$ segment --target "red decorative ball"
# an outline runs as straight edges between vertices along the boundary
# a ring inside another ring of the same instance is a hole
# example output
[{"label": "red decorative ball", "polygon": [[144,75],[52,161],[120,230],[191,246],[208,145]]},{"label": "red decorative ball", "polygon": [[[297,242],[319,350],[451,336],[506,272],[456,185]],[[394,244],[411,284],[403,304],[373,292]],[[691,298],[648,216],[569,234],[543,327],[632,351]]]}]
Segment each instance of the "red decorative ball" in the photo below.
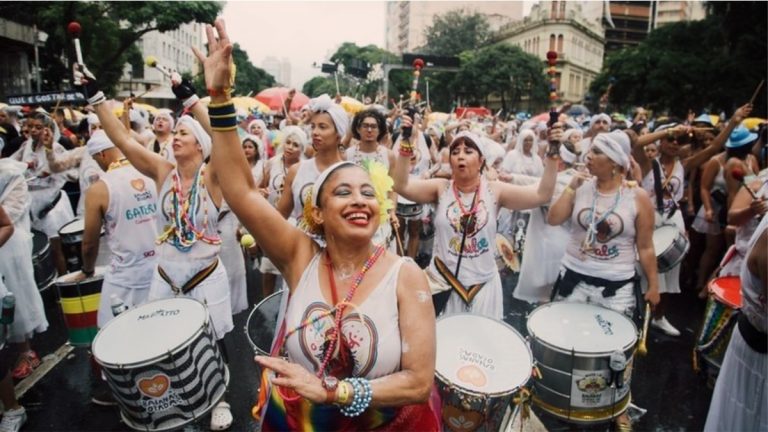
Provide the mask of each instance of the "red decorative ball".
[{"label": "red decorative ball", "polygon": [[556,60],[558,57],[558,55],[556,51],[548,51],[546,54],[546,58],[549,60]]},{"label": "red decorative ball", "polygon": [[69,33],[74,36],[79,36],[79,35],[81,31],[81,26],[78,22],[74,21],[68,24],[67,29],[68,33]]},{"label": "red decorative ball", "polygon": [[424,60],[420,58],[415,58],[412,64],[415,69],[419,70],[423,68],[425,64]]}]

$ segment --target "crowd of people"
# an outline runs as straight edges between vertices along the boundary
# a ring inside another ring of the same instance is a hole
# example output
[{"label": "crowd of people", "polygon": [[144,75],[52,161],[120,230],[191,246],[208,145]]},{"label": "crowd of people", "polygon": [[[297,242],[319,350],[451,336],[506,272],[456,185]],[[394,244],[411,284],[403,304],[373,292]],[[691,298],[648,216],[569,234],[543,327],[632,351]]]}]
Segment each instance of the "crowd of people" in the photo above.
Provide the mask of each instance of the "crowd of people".
[{"label": "crowd of people", "polygon": [[[116,297],[131,308],[158,299],[184,295],[206,303],[216,340],[233,330],[233,315],[247,309],[246,265],[259,270],[263,298],[285,288],[287,297],[269,356],[256,357],[263,374],[254,414],[263,430],[440,430],[440,407],[435,397],[436,317],[468,312],[499,320],[504,318],[501,272],[509,266],[520,273],[513,296],[535,304],[558,301],[598,304],[640,322],[645,302],[653,307],[652,327],[674,338],[681,333],[666,315],[670,297],[686,286],[707,296],[707,283],[716,275],[740,275],[744,304],[717,382],[706,428],[710,430],[765,430],[768,426],[766,375],[766,212],[768,208],[768,142],[764,123],[755,134],[741,125],[753,108],[749,103],[735,110],[727,121],[707,115],[676,119],[636,110],[631,122],[601,114],[575,117],[556,112],[547,120],[449,115],[437,119],[427,111],[372,107],[351,116],[328,94],[313,99],[297,113],[286,108],[272,117],[237,111],[231,100],[231,46],[222,20],[208,30],[208,54],[195,53],[203,66],[210,102],[204,105],[189,82],[174,74],[171,82],[181,111],[161,110],[152,117],[126,100],[121,118],[110,109],[96,79],[84,65],[75,65],[74,83],[88,98],[87,115],[79,126],[67,122],[64,108],[51,112],[10,107],[0,109],[0,274],[16,302],[16,320],[6,328],[8,348],[2,351],[0,397],[6,409],[0,430],[19,430],[27,415],[12,397],[12,380],[27,377],[41,363],[29,340],[48,327],[33,267],[32,234],[41,232],[50,244],[56,273],[84,281],[97,277],[99,253],[106,247],[110,256],[101,285],[98,328],[115,319],[110,304]],[[689,254],[668,268],[659,268],[653,232],[664,225],[691,244]],[[79,268],[70,268],[58,231],[77,217],[84,221]],[[230,405],[223,399],[211,410],[210,429],[225,430],[234,422]],[[110,390],[98,372],[94,373],[93,403],[114,405]],[[64,186],[76,183],[81,199],[73,204]],[[620,430],[632,429],[626,411],[615,419]],[[499,250],[499,239],[512,249]]]}]

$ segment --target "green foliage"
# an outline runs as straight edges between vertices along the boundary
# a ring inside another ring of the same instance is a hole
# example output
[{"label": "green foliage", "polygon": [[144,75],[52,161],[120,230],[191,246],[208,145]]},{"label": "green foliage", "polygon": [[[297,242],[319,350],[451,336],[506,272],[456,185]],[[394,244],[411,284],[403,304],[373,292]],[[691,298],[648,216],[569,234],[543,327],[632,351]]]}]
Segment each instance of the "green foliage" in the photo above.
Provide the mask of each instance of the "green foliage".
[{"label": "green foliage", "polygon": [[250,61],[246,52],[240,48],[239,44],[235,43],[233,47],[232,56],[236,66],[235,93],[238,95],[247,95],[250,91],[251,95],[256,95],[260,90],[275,86],[275,78],[264,70],[253,65]]},{"label": "green foliage", "polygon": [[490,32],[487,21],[483,14],[475,13],[470,14],[460,8],[434,17],[432,25],[425,30],[426,46],[416,51],[423,53],[448,56],[455,56],[465,51],[475,49],[489,42]]},{"label": "green foliage", "polygon": [[176,2],[108,2],[104,1],[66,2],[31,1],[27,2],[3,2],[0,6],[0,16],[12,21],[28,25],[35,25],[50,36],[44,47],[39,48],[44,90],[54,90],[66,88],[71,79],[71,63],[75,58],[73,45],[67,31],[67,23],[77,21],[82,25],[81,44],[85,63],[98,78],[104,89],[110,93],[122,74],[123,65],[128,62],[136,66],[141,56],[135,45],[143,34],[155,30],[163,32],[173,30],[187,22],[212,22],[222,9],[222,3],[214,1]]},{"label": "green foliage", "polygon": [[466,99],[473,105],[485,105],[489,95],[496,94],[500,96],[503,107],[507,112],[509,108],[517,109],[522,96],[530,97],[533,103],[546,102],[547,92],[547,82],[544,72],[544,64],[536,57],[522,51],[519,47],[503,43],[485,47],[475,51],[466,51],[461,54],[461,70],[455,77],[454,87],[459,95]]},{"label": "green foliage", "polygon": [[[768,73],[766,62],[767,39],[765,20],[767,10],[765,2],[708,2],[712,15],[705,20],[670,24],[653,31],[640,45],[613,53],[606,59],[603,69],[589,88],[596,99],[606,91],[610,76],[615,79],[610,96],[611,110],[624,109],[639,105],[658,110],[667,110],[682,118],[690,108],[698,113],[707,110],[718,113],[722,108],[730,111],[750,98],[755,87]],[[756,101],[755,114],[765,115],[765,95]]]}]

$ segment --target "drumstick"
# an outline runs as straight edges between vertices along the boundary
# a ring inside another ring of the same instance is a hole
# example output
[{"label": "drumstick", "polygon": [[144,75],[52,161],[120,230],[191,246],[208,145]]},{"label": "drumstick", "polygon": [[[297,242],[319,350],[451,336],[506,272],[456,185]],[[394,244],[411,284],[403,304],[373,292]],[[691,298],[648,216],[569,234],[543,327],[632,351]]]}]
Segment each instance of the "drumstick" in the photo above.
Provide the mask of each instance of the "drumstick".
[{"label": "drumstick", "polygon": [[759,84],[756,89],[751,98],[749,104],[753,104],[761,89],[765,82],[764,78]]},{"label": "drumstick", "polygon": [[404,256],[404,251],[401,238],[400,239],[399,229],[395,229],[393,230],[395,233],[395,237],[400,256]]},{"label": "drumstick", "polygon": [[640,341],[637,349],[638,354],[643,356],[647,355],[648,349],[647,351],[646,341],[651,312],[650,303],[646,302],[645,305],[644,319],[643,324],[643,328]]}]

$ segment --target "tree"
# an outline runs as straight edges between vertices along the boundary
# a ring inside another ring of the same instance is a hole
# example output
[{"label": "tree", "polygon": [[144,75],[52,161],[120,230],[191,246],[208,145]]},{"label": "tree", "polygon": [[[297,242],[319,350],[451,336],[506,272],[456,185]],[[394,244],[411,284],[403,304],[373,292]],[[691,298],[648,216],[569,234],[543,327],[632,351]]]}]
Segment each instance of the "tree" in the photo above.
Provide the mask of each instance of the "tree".
[{"label": "tree", "polygon": [[[611,77],[614,81],[610,96],[610,103],[620,109],[641,105],[658,110],[671,110],[672,114],[684,117],[688,110],[718,112],[723,109],[731,110],[749,99],[756,85],[768,72],[766,65],[766,30],[764,20],[768,8],[764,2],[709,2],[711,10],[718,11],[703,21],[671,23],[654,31],[641,44],[610,54],[604,63],[603,70],[592,83],[590,90],[593,95],[603,95]],[[763,95],[756,101],[755,115],[765,115],[764,90]]]},{"label": "tree", "polygon": [[216,1],[171,2],[3,2],[0,6],[0,16],[12,21],[28,25],[35,25],[50,36],[40,51],[40,62],[42,66],[43,86],[46,90],[58,90],[71,79],[71,62],[75,59],[73,45],[66,29],[68,22],[79,21],[83,29],[80,39],[85,63],[98,78],[104,90],[110,93],[122,74],[124,63],[130,63],[136,67],[141,61],[141,56],[135,45],[142,35],[152,31],[166,32],[178,28],[181,24],[191,22],[212,22],[222,9],[222,3]]},{"label": "tree", "polygon": [[522,96],[528,96],[533,103],[545,103],[547,95],[547,82],[544,72],[544,63],[536,57],[523,51],[519,47],[503,43],[482,48],[476,51],[465,51],[461,56],[461,71],[455,76],[454,87],[458,94],[477,104],[487,104],[488,95],[496,94],[500,96],[503,109],[509,113],[509,108],[516,108]]},{"label": "tree", "polygon": [[484,45],[489,41],[490,33],[488,23],[484,15],[477,13],[470,14],[462,9],[447,12],[442,15],[436,15],[431,26],[424,31],[426,39],[426,45],[417,51],[427,54],[450,56],[455,56],[465,51],[475,49]]}]

